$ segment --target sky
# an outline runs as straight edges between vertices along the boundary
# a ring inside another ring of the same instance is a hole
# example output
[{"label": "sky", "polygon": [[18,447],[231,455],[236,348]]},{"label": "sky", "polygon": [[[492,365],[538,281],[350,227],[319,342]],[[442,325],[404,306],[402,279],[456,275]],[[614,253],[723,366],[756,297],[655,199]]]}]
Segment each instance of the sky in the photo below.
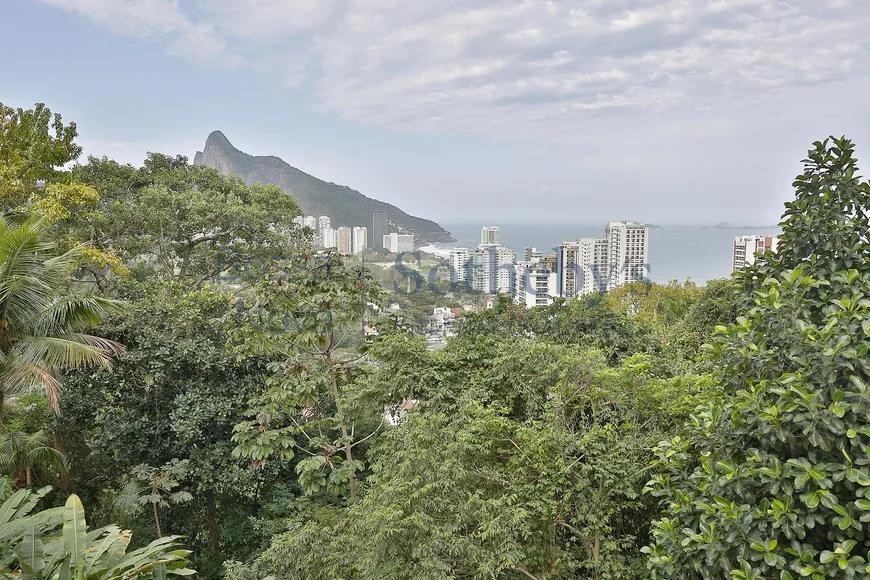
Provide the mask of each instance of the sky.
[{"label": "sky", "polygon": [[212,130],[221,130],[237,148],[254,155],[276,155],[303,171],[397,205],[409,213],[447,223],[590,223],[629,218],[659,223],[776,224],[810,144],[829,135],[848,135],[870,167],[870,3],[865,0],[75,0],[2,0],[0,49],[0,102],[18,108],[42,102],[76,124],[85,153],[140,165],[149,150],[192,157]]}]

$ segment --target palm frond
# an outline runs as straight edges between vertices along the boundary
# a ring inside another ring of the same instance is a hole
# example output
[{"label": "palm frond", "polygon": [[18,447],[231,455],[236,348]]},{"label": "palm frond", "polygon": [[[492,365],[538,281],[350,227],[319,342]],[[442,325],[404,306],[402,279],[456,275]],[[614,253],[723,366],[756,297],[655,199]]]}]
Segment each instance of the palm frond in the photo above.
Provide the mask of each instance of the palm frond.
[{"label": "palm frond", "polygon": [[40,334],[49,335],[61,332],[66,332],[74,329],[98,325],[107,316],[121,312],[125,307],[124,303],[114,300],[98,297],[81,297],[69,296],[56,301],[42,312],[36,327]]},{"label": "palm frond", "polygon": [[123,346],[113,341],[74,331],[98,324],[104,316],[120,310],[120,303],[102,298],[68,296],[70,271],[82,253],[83,245],[58,256],[52,256],[56,248],[54,242],[45,235],[38,220],[28,220],[16,226],[4,219],[0,224],[0,391],[24,390],[39,386],[47,392],[52,408],[57,411],[60,386],[55,376],[57,372],[89,366],[111,367],[113,357],[123,352]]},{"label": "palm frond", "polygon": [[61,452],[53,447],[49,446],[40,446],[31,448],[30,453],[31,465],[40,466],[46,466],[54,469],[63,474],[68,473],[68,465],[66,456]]},{"label": "palm frond", "polygon": [[112,357],[123,352],[123,346],[116,342],[104,338],[78,333],[66,333],[58,336],[38,336],[28,337],[16,343],[10,353],[15,357],[38,364],[46,369],[57,370],[71,370],[91,366],[110,368],[112,364]]},{"label": "palm frond", "polygon": [[5,356],[0,371],[0,383],[4,392],[9,393],[28,391],[38,388],[43,390],[48,398],[50,406],[55,412],[59,412],[59,402],[60,384],[51,371],[33,362],[10,356]]},{"label": "palm frond", "polygon": [[53,447],[48,436],[44,431],[40,431],[30,434],[19,432],[11,432],[0,434],[0,467],[13,474],[18,468],[25,469],[32,469],[36,467],[51,467],[62,473],[66,473],[68,468],[66,456],[61,452]]},{"label": "palm frond", "polygon": [[34,276],[4,276],[0,275],[0,318],[12,332],[21,331],[27,332],[40,313],[49,307],[55,290],[42,282]]},{"label": "palm frond", "polygon": [[0,435],[0,469],[9,472],[14,472],[16,466],[26,447],[26,440],[27,436],[23,433],[17,432],[7,432]]}]

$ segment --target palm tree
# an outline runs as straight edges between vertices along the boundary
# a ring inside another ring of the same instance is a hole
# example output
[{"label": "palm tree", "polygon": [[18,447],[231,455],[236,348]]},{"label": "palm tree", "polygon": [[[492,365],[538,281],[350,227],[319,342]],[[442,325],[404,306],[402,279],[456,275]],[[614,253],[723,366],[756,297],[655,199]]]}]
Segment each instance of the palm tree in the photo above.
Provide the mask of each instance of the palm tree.
[{"label": "palm tree", "polygon": [[124,349],[121,345],[113,341],[77,332],[81,328],[98,324],[103,316],[119,309],[119,303],[104,298],[75,296],[70,293],[70,274],[83,250],[81,246],[56,256],[56,244],[44,234],[39,221],[31,219],[17,225],[7,218],[0,218],[0,411],[6,394],[34,388],[44,389],[53,410],[59,412],[58,400],[60,385],[56,377],[57,373],[87,366],[110,367],[114,357]]},{"label": "palm tree", "polygon": [[36,471],[43,468],[52,468],[64,475],[67,471],[67,463],[65,455],[53,447],[44,431],[39,431],[30,435],[19,432],[11,432],[0,435],[0,469],[5,470],[18,488],[32,485],[34,477]]}]

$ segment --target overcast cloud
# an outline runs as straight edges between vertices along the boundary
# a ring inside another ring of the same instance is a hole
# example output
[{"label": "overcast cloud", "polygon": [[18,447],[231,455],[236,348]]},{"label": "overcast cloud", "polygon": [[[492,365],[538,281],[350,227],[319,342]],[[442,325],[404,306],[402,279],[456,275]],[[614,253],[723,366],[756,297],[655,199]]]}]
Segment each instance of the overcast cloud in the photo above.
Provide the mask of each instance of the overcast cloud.
[{"label": "overcast cloud", "polygon": [[[115,37],[144,43],[148,50],[188,61],[191,65],[226,75],[253,73],[289,92],[309,93],[312,110],[345,123],[413,134],[467,135],[486,140],[537,142],[541,155],[578,164],[576,173],[552,171],[553,183],[516,176],[501,185],[503,191],[536,189],[568,197],[572,180],[606,181],[608,168],[629,164],[623,170],[662,171],[651,191],[681,190],[681,182],[668,171],[685,170],[687,192],[712,170],[696,150],[702,146],[708,155],[733,155],[717,170],[731,172],[743,162],[749,175],[766,162],[781,163],[784,155],[806,150],[809,141],[784,151],[787,138],[805,139],[809,132],[847,130],[860,136],[866,131],[864,105],[870,61],[870,3],[865,0],[437,0],[196,0],[35,0],[75,15]],[[770,150],[753,154],[733,150],[748,139],[754,148],[768,140]],[[632,189],[638,185],[617,175],[614,188]],[[769,175],[758,175],[749,188],[767,188]],[[792,165],[769,170],[778,177],[798,167]],[[766,204],[775,208],[784,193],[779,189]],[[828,122],[802,122],[810,114]],[[622,189],[615,196],[633,197]]]},{"label": "overcast cloud", "polygon": [[795,0],[791,2],[764,0],[448,0],[202,0],[186,8],[172,0],[42,0],[49,4],[82,15],[116,34],[155,39],[169,52],[209,67],[251,66],[291,83],[311,82],[322,99],[322,108],[350,120],[426,130],[462,129],[477,132],[575,130],[591,117],[693,110],[781,97],[790,89],[865,74],[870,62],[866,57],[870,4],[861,0]]}]

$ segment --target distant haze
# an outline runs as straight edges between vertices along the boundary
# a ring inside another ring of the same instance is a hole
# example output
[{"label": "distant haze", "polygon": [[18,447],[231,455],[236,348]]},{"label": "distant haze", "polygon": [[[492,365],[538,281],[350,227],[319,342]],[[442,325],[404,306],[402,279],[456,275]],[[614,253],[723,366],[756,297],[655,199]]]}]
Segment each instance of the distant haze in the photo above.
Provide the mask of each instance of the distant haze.
[{"label": "distant haze", "polygon": [[275,155],[303,171],[438,222],[598,223],[628,218],[657,223],[776,224],[811,141],[834,134],[854,137],[863,167],[870,168],[870,118],[866,113],[866,95],[870,93],[870,3],[865,0],[572,0],[294,0],[7,0],[3,5],[4,30],[0,51],[15,58],[0,59],[0,103],[28,107],[39,100],[78,124],[85,152],[139,164],[148,150],[193,156],[206,134],[220,126],[238,148],[253,155]]}]

